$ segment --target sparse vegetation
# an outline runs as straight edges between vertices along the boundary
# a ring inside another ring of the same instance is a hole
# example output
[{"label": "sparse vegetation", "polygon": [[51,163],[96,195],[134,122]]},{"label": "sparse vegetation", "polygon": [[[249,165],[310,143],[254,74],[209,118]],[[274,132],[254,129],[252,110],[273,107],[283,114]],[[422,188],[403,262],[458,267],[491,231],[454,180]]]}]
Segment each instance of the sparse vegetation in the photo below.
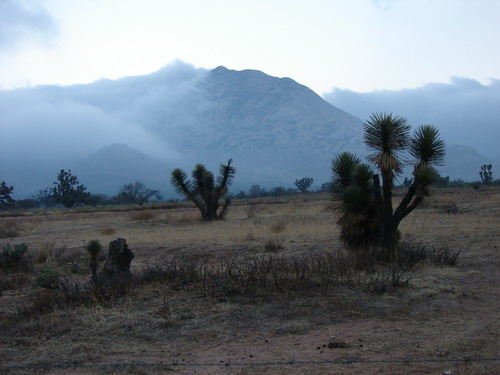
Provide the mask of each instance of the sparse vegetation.
[{"label": "sparse vegetation", "polygon": [[284,249],[284,239],[283,237],[279,237],[277,238],[269,239],[265,241],[264,246],[265,251],[268,252],[273,252],[275,253],[279,251]]},{"label": "sparse vegetation", "polygon": [[140,210],[142,211],[138,211],[132,214],[131,219],[134,221],[139,221],[148,222],[156,217],[156,215],[153,211],[149,210]]},{"label": "sparse vegetation", "polygon": [[485,185],[488,185],[492,183],[493,179],[492,174],[493,176],[492,169],[492,164],[488,164],[487,166],[486,164],[481,166],[481,170],[479,173],[480,176],[482,181]]},{"label": "sparse vegetation", "polygon": [[5,238],[11,238],[16,237],[20,234],[21,226],[18,221],[14,219],[9,219],[11,220],[4,220],[0,221],[0,239]]},{"label": "sparse vegetation", "polygon": [[8,186],[3,180],[0,184],[0,207],[12,205],[14,201],[11,196],[11,193],[12,195],[14,189],[13,186]]},{"label": "sparse vegetation", "polygon": [[306,178],[303,178],[295,180],[294,184],[301,193],[303,193],[307,192],[307,191],[313,183],[314,179],[309,177],[304,177]]},{"label": "sparse vegetation", "polygon": [[209,171],[201,164],[197,164],[192,172],[193,182],[187,179],[185,172],[180,169],[173,169],[171,176],[171,182],[179,194],[183,194],[188,199],[192,201],[200,211],[203,220],[211,221],[212,220],[224,219],[231,201],[228,196],[222,201],[228,190],[228,187],[232,182],[236,170],[231,166],[232,160],[229,160],[226,166],[221,163],[219,171],[220,175],[217,180],[217,185],[215,182],[213,173]]},{"label": "sparse vegetation", "polygon": [[23,258],[28,248],[25,243],[22,243],[12,246],[9,243],[4,246],[0,255],[0,268],[8,270],[18,269],[23,263]]},{"label": "sparse vegetation", "polygon": [[56,289],[58,286],[60,277],[59,273],[48,266],[44,265],[39,272],[39,276],[35,280],[36,286],[47,289]]},{"label": "sparse vegetation", "polygon": [[[301,195],[236,202],[225,222],[200,223],[198,210],[183,204],[153,209],[159,220],[147,225],[130,220],[131,210],[56,210],[42,216],[27,212],[15,219],[28,230],[21,231],[18,239],[35,249],[33,269],[0,270],[0,349],[2,364],[29,363],[52,364],[55,350],[58,362],[71,363],[75,362],[75,348],[113,346],[113,356],[101,351],[98,357],[79,357],[78,361],[87,364],[112,362],[117,358],[151,362],[167,353],[180,360],[191,354],[204,358],[218,357],[227,346],[238,355],[221,358],[250,358],[264,360],[293,355],[298,360],[323,360],[325,353],[319,354],[333,333],[351,348],[344,349],[349,356],[363,355],[367,358],[383,358],[380,353],[390,351],[395,358],[403,358],[410,351],[418,358],[436,358],[436,350],[447,350],[443,358],[462,358],[472,351],[490,356],[495,352],[496,302],[496,239],[500,233],[497,224],[498,188],[493,186],[480,195],[470,189],[437,191],[428,203],[400,224],[401,240],[398,244],[398,266],[394,273],[383,247],[369,247],[353,252],[344,250],[337,238],[340,230],[331,221],[326,194],[310,193],[305,201]],[[131,278],[90,277],[89,255],[85,250],[89,240],[105,227],[112,227],[129,240],[136,256]],[[266,251],[266,240],[283,241],[284,249]],[[36,263],[37,255],[44,248],[47,259],[42,265]],[[258,206],[257,214],[249,219],[247,214],[251,204]],[[444,208],[453,203],[459,214],[450,215]],[[312,374],[328,372],[328,368],[319,368],[309,370]],[[471,332],[471,338],[464,337],[463,331]]]},{"label": "sparse vegetation", "polygon": [[116,198],[118,202],[122,203],[131,204],[136,204],[140,206],[148,202],[151,197],[154,197],[159,200],[161,197],[158,190],[151,189],[141,182],[137,181],[134,183],[130,183],[125,185],[120,188],[120,192]]},{"label": "sparse vegetation", "polygon": [[57,182],[52,183],[56,185],[50,189],[51,195],[55,202],[61,204],[67,208],[73,208],[83,204],[87,204],[87,201],[90,196],[90,193],[86,192],[86,187],[78,182],[77,177],[71,174],[71,170],[65,171],[62,168],[57,177]]},{"label": "sparse vegetation", "polygon": [[103,235],[111,235],[116,233],[116,229],[115,229],[111,227],[105,227],[100,229],[100,234]]}]

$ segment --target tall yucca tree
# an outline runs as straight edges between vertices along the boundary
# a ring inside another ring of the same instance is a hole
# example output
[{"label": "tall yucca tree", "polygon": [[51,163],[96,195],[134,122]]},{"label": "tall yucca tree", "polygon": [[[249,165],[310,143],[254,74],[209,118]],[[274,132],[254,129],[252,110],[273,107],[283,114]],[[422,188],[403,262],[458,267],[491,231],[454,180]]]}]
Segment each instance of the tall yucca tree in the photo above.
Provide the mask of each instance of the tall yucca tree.
[{"label": "tall yucca tree", "polygon": [[[390,253],[394,260],[397,256],[395,248],[398,238],[398,227],[401,221],[417,207],[430,192],[429,188],[437,179],[437,173],[432,165],[441,165],[445,154],[445,146],[436,128],[430,125],[422,125],[410,136],[410,127],[404,117],[381,113],[374,113],[364,125],[364,141],[371,153],[368,158],[379,173],[374,173],[368,165],[361,163],[360,159],[349,153],[342,153],[332,161],[332,183],[337,221],[341,228],[341,240],[348,245],[354,247],[376,243],[383,245]],[[412,184],[395,210],[393,209],[392,192],[395,178],[401,173],[404,166],[409,163],[403,159],[405,151],[413,155],[414,177]]]},{"label": "tall yucca tree", "polygon": [[223,199],[228,190],[228,187],[232,182],[235,172],[235,168],[231,166],[232,160],[230,159],[226,165],[220,164],[219,175],[215,182],[213,173],[209,171],[201,164],[197,164],[192,172],[193,181],[188,180],[186,173],[178,168],[173,170],[171,174],[171,183],[176,189],[178,193],[182,194],[193,202],[201,212],[202,219],[210,221],[213,220],[224,219],[231,201],[229,197]]}]

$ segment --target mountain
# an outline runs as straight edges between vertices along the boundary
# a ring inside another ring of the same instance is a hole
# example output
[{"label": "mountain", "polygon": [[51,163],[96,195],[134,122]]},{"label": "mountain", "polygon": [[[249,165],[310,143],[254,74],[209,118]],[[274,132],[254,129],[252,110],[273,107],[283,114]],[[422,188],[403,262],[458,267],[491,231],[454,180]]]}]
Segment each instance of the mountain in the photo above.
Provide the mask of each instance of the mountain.
[{"label": "mountain", "polygon": [[209,73],[205,80],[200,84],[200,89],[209,100],[210,104],[199,120],[205,126],[192,128],[178,140],[188,149],[198,151],[197,158],[203,160],[223,161],[232,156],[238,170],[237,179],[240,184],[248,186],[257,182],[267,186],[292,185],[295,179],[307,176],[314,178],[318,181],[327,181],[332,155],[347,149],[360,149],[361,131],[362,127],[359,119],[329,104],[311,90],[288,78],[275,78],[254,70],[236,71],[218,67]]},{"label": "mountain", "polygon": [[[331,157],[345,150],[362,155],[366,153],[362,140],[363,125],[360,119],[328,103],[310,89],[289,78],[276,78],[255,70],[234,71],[221,66],[213,70],[196,69],[184,63],[176,63],[151,74],[114,80],[101,80],[90,84],[66,86],[39,86],[34,88],[0,92],[0,123],[2,130],[0,141],[0,179],[15,187],[15,199],[52,185],[59,169],[71,169],[90,191],[115,195],[121,185],[138,180],[169,195],[173,190],[168,183],[171,169],[179,167],[190,173],[196,163],[204,163],[209,170],[217,172],[219,165],[232,158],[237,171],[232,190],[246,190],[255,183],[266,189],[276,186],[293,187],[294,180],[304,177],[313,177],[316,187],[330,179]],[[453,178],[477,180],[480,166],[492,161],[467,147],[454,146],[449,148],[446,164],[440,174]]]},{"label": "mountain", "polygon": [[[442,176],[449,176],[450,180],[459,179],[467,181],[479,181],[480,179],[479,172],[482,165],[489,164],[500,167],[499,160],[492,159],[480,154],[471,147],[462,145],[453,145],[446,148],[446,154],[444,164],[444,166],[438,168]],[[493,166],[493,173],[497,169]],[[494,173],[493,177],[497,178]]]},{"label": "mountain", "polygon": [[169,185],[169,172],[172,168],[150,157],[145,154],[126,145],[120,144],[113,144],[102,149],[92,154],[74,167],[71,171],[78,177],[79,181],[87,187],[89,191],[96,193],[103,193],[111,196],[117,194],[120,186],[137,181],[143,182],[147,186],[159,190],[163,192],[167,191],[171,193],[173,190]]}]

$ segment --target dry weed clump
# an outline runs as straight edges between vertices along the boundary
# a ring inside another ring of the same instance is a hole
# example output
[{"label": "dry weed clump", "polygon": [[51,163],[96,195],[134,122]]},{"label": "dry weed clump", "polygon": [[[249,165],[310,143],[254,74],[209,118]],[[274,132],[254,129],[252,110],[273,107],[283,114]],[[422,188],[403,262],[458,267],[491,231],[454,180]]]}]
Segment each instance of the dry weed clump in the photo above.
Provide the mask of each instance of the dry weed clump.
[{"label": "dry weed clump", "polygon": [[0,238],[11,238],[19,236],[21,230],[21,226],[18,221],[14,220],[5,220],[0,222]]},{"label": "dry weed clump", "polygon": [[258,206],[257,204],[250,204],[247,209],[246,214],[248,219],[250,219],[254,217],[256,213]]},{"label": "dry weed clump", "polygon": [[286,224],[285,222],[280,220],[276,222],[271,225],[270,230],[275,233],[281,233],[285,231],[286,229]]},{"label": "dry weed clump", "polygon": [[49,259],[53,257],[54,249],[55,248],[54,244],[49,242],[44,242],[46,243],[42,243],[40,247],[37,251],[34,256],[34,262],[37,264],[41,264],[46,263]]},{"label": "dry weed clump", "polygon": [[453,252],[445,246],[433,247],[435,246],[428,246],[424,244],[407,241],[404,241],[399,244],[399,266],[405,269],[410,269],[419,263],[427,261],[434,265],[441,266],[455,266],[459,258],[460,252]]},{"label": "dry weed clump", "polygon": [[284,240],[283,236],[278,238],[270,239],[266,240],[264,244],[264,248],[266,252],[273,252],[275,253],[279,251],[284,249]]},{"label": "dry weed clump", "polygon": [[100,234],[103,235],[111,235],[116,233],[116,229],[115,229],[111,227],[105,227],[100,229]]},{"label": "dry weed clump", "polygon": [[156,215],[153,211],[149,210],[142,210],[132,214],[131,219],[134,221],[140,221],[147,222],[155,218],[157,216]]},{"label": "dry weed clump", "polygon": [[357,270],[354,263],[344,253],[324,253],[315,255],[305,254],[301,256],[285,256],[273,255],[250,257],[242,259],[230,258],[214,263],[200,257],[181,257],[160,265],[149,266],[142,270],[136,277],[137,283],[166,282],[173,283],[175,288],[188,288],[202,291],[208,295],[233,297],[238,296],[245,296],[266,295],[276,293],[310,293],[316,291],[324,293],[338,286],[345,286],[363,290],[367,292],[379,294],[387,291],[394,287],[407,285],[410,278],[405,272],[397,272],[395,280],[390,269],[381,267],[373,272],[361,272]]}]

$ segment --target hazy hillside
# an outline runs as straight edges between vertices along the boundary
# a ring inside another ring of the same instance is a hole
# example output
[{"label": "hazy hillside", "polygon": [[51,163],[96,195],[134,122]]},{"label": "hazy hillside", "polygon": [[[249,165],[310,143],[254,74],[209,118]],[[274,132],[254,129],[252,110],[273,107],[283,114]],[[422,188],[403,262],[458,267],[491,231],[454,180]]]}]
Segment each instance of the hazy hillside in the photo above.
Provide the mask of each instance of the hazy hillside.
[{"label": "hazy hillside", "polygon": [[[365,152],[362,140],[362,120],[328,103],[311,90],[289,78],[276,78],[254,70],[235,71],[220,67],[208,72],[179,62],[149,75],[112,80],[101,80],[88,85],[56,86],[40,86],[28,90],[0,91],[1,139],[0,178],[15,186],[16,197],[25,196],[51,185],[60,169],[71,169],[93,192],[115,194],[120,185],[138,180],[164,191],[173,191],[169,185],[169,171],[179,166],[190,173],[195,163],[201,162],[215,172],[221,163],[232,157],[237,172],[233,190],[247,190],[250,185],[257,184],[267,188],[279,185],[291,187],[295,179],[308,176],[314,178],[316,187],[329,179],[331,158],[336,154],[346,150],[360,154]],[[442,174],[450,177],[477,180],[480,164],[497,162],[478,154],[471,147],[451,147]]]},{"label": "hazy hillside", "polygon": [[[203,162],[211,169],[217,169],[219,164],[232,157],[237,171],[234,189],[246,189],[254,183],[269,187],[281,184],[291,186],[297,177],[312,176],[319,183],[328,180],[330,159],[334,154],[346,149],[361,149],[361,121],[329,104],[311,90],[288,78],[276,78],[257,71],[233,71],[220,67],[212,71],[197,70],[182,64],[174,68],[166,68],[147,76],[129,77],[114,81],[104,80],[86,85],[75,85],[66,87],[46,86],[8,92],[0,92],[0,109],[4,115],[7,136],[0,141],[2,148],[9,150],[0,167],[1,176],[10,177],[16,187],[16,192],[26,194],[52,183],[59,168],[70,168],[97,191],[108,193],[114,192],[123,181],[146,180],[148,174],[138,174],[140,169],[147,171],[157,168],[136,167],[126,168],[142,158],[131,157],[119,164],[115,158],[103,157],[103,151],[85,160],[92,154],[109,145],[118,143],[127,145],[172,167],[181,167],[190,171],[196,162]],[[27,151],[23,149],[22,144],[32,144],[33,148]],[[23,179],[25,175],[41,176],[36,179]],[[15,170],[23,170],[23,174],[13,178]],[[168,172],[163,183],[168,185]],[[20,159],[25,163],[19,168]]]},{"label": "hazy hillside", "polygon": [[104,193],[114,195],[118,193],[118,188],[125,184],[137,181],[141,181],[149,187],[165,192],[172,192],[172,188],[169,185],[169,173],[172,168],[165,165],[132,148],[122,144],[113,144],[102,149],[95,153],[76,165],[72,171],[77,175],[81,183],[88,187],[89,191]]}]

